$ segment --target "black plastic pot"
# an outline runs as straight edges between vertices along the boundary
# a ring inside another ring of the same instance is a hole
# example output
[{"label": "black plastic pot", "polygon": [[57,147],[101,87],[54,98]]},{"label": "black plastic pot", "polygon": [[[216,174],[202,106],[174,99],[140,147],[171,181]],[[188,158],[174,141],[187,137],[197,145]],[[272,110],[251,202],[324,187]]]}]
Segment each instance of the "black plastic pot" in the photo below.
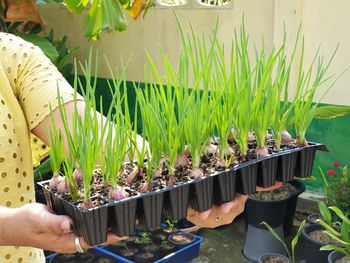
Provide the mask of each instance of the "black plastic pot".
[{"label": "black plastic pot", "polygon": [[212,207],[213,199],[214,176],[209,176],[207,177],[202,179],[194,182],[191,186],[190,195],[190,200],[192,207],[195,211],[202,212],[211,208]]},{"label": "black plastic pot", "polygon": [[257,185],[261,187],[269,187],[275,184],[278,165],[278,158],[274,157],[269,157],[271,158],[264,159],[258,163],[258,168]]},{"label": "black plastic pot", "polygon": [[[290,263],[290,260],[285,256],[280,254],[274,253],[268,253],[259,257],[259,263],[270,263],[267,261],[265,261],[265,258],[270,257],[274,257],[279,258],[277,257],[284,259],[285,261],[285,263]],[[275,262],[274,260],[273,262]]]},{"label": "black plastic pot", "polygon": [[135,262],[138,263],[147,263],[154,262],[155,260],[155,255],[152,255],[154,254],[147,252],[143,252],[145,253],[142,253],[135,255]]},{"label": "black plastic pot", "polygon": [[252,194],[256,192],[257,180],[258,167],[258,163],[254,162],[254,163],[244,165],[237,170],[237,192],[247,195],[248,194]]},{"label": "black plastic pot", "polygon": [[175,245],[169,242],[164,242],[166,243],[161,244],[160,249],[161,247],[161,256],[163,257],[168,255],[175,251],[175,247],[176,247]]},{"label": "black plastic pot", "polygon": [[72,218],[74,222],[74,231],[76,235],[83,237],[85,242],[91,246],[99,245],[107,240],[107,233],[108,211],[108,206],[104,205],[94,208],[86,210],[81,210],[71,203],[63,201],[63,205],[65,209],[65,214]]},{"label": "black plastic pot", "polygon": [[168,237],[168,241],[172,244],[174,244],[177,248],[181,248],[187,246],[195,241],[196,237],[192,234],[191,233],[179,232],[181,233],[176,233],[171,235]]},{"label": "black plastic pot", "polygon": [[134,200],[128,200],[124,202],[117,202],[112,206],[109,207],[110,222],[110,226],[112,230],[112,232],[118,236],[128,236],[134,232],[135,230],[136,215],[137,199],[132,199]]},{"label": "black plastic pot", "polygon": [[286,198],[281,200],[267,201],[259,200],[251,198],[248,198],[245,207],[245,213],[247,221],[247,224],[259,228],[266,229],[265,226],[261,225],[261,222],[264,221],[269,224],[273,229],[282,225],[285,213],[285,211],[289,197]]},{"label": "black plastic pot", "polygon": [[296,209],[297,206],[298,196],[305,191],[305,186],[303,182],[299,180],[294,180],[289,183],[292,185],[296,188],[296,191],[291,193],[289,198],[288,199],[285,211],[285,213],[283,221],[283,225],[284,233],[285,237],[289,236],[292,234],[293,230],[293,222]]},{"label": "black plastic pot", "polygon": [[225,203],[231,201],[235,198],[236,190],[236,173],[235,171],[231,169],[231,170],[228,169],[219,173],[215,176],[214,185],[214,201],[216,204],[220,204]]},{"label": "black plastic pot", "polygon": [[298,162],[298,153],[299,152],[295,151],[288,154],[279,155],[278,160],[277,179],[282,182],[288,182],[292,181],[295,175],[297,160]]},{"label": "black plastic pot", "polygon": [[312,231],[317,230],[321,230],[325,229],[320,225],[314,224],[313,225],[309,225],[304,228],[302,232],[303,240],[304,244],[303,249],[304,247],[304,255],[305,263],[327,263],[327,259],[329,254],[330,254],[330,251],[320,251],[320,248],[326,244],[312,239],[309,235]]},{"label": "black plastic pot", "polygon": [[164,191],[159,191],[161,192],[157,192],[151,193],[142,197],[138,199],[137,206],[137,215],[145,227],[146,229],[151,231],[156,228],[160,226],[163,207],[164,193]]},{"label": "black plastic pot", "polygon": [[190,184],[184,184],[182,185],[178,185],[171,189],[165,193],[164,205],[163,210],[165,218],[171,219],[175,221],[177,221],[181,219],[186,218],[187,214],[189,196]]},{"label": "black plastic pot", "polygon": [[343,258],[345,255],[337,251],[334,251],[330,253],[328,257],[328,263],[334,263],[338,260]]},{"label": "black plastic pot", "polygon": [[315,147],[304,147],[299,151],[298,158],[297,167],[295,176],[302,178],[308,177],[311,176],[314,161],[317,148]]},{"label": "black plastic pot", "polygon": [[313,213],[307,216],[307,222],[310,224],[319,224],[315,221],[318,219],[322,219],[322,215],[319,213]]}]

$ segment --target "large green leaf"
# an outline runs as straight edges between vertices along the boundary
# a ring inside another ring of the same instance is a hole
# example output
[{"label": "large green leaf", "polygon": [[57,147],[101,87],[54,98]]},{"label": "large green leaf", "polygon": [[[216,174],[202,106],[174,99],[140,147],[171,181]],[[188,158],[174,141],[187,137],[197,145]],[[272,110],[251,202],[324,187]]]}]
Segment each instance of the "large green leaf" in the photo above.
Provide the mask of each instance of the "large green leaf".
[{"label": "large green leaf", "polygon": [[330,119],[346,115],[350,113],[350,106],[322,106],[324,107],[320,107],[316,108],[315,117],[315,118],[320,119]]},{"label": "large green leaf", "polygon": [[55,62],[59,54],[55,48],[48,40],[37,35],[32,34],[20,33],[16,33],[16,35],[29,42],[39,47],[48,58],[53,62]]}]

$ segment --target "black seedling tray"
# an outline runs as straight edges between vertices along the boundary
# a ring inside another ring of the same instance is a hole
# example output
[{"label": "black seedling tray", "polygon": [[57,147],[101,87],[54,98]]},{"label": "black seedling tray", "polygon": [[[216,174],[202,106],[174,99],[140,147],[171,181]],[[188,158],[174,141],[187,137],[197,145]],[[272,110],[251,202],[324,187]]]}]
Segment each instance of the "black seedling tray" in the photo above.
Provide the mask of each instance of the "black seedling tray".
[{"label": "black seedling tray", "polygon": [[[148,231],[160,227],[162,215],[171,220],[178,220],[187,217],[187,207],[189,202],[196,211],[201,212],[211,208],[213,203],[221,204],[233,200],[236,192],[243,194],[250,194],[255,193],[257,185],[264,187],[272,186],[276,180],[287,182],[293,180],[294,176],[301,177],[311,176],[316,150],[328,151],[325,145],[310,142],[307,147],[286,150],[240,164],[233,167],[196,180],[192,180],[182,184],[164,188],[160,190],[145,193],[115,202],[106,199],[107,204],[86,210],[81,210],[73,203],[58,195],[47,187],[49,180],[37,183],[42,187],[47,205],[57,214],[70,216],[75,223],[74,231],[77,235],[82,236],[88,244],[94,246],[106,241],[108,228],[118,236],[125,236],[132,234],[135,229],[136,219],[137,217]],[[103,198],[97,196],[93,198]]]}]

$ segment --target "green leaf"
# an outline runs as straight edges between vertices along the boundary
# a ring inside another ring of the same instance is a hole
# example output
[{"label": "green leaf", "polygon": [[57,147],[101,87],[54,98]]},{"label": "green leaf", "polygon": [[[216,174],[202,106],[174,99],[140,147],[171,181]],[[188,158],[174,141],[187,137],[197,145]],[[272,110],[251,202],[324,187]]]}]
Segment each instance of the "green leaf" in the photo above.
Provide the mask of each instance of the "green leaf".
[{"label": "green leaf", "polygon": [[322,217],[327,224],[331,225],[332,221],[332,217],[330,212],[327,206],[324,202],[319,202],[318,205],[320,213],[322,216]]},{"label": "green leaf", "polygon": [[332,119],[338,117],[344,116],[350,113],[350,106],[322,106],[324,107],[320,107],[316,108],[316,112],[315,118],[320,119],[327,119],[325,120]]},{"label": "green leaf", "polygon": [[306,222],[304,219],[298,229],[297,233],[291,242],[292,253],[291,257],[291,262],[294,263],[294,256],[295,246],[297,245],[298,241]]},{"label": "green leaf", "polygon": [[16,33],[16,35],[29,42],[39,47],[48,58],[54,63],[58,56],[58,53],[54,46],[46,39],[37,35],[32,34],[20,33]]}]

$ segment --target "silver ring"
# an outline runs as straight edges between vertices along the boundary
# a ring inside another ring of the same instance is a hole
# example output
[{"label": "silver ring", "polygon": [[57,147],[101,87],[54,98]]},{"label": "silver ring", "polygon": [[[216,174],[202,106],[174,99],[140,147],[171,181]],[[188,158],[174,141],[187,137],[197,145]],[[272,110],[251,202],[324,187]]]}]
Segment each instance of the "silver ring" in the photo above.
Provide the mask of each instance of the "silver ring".
[{"label": "silver ring", "polygon": [[74,241],[76,250],[77,250],[77,252],[81,253],[85,253],[85,251],[81,246],[79,237],[76,236]]}]

